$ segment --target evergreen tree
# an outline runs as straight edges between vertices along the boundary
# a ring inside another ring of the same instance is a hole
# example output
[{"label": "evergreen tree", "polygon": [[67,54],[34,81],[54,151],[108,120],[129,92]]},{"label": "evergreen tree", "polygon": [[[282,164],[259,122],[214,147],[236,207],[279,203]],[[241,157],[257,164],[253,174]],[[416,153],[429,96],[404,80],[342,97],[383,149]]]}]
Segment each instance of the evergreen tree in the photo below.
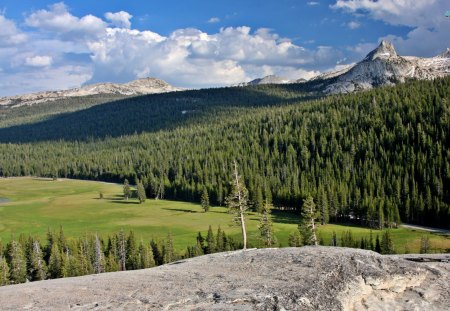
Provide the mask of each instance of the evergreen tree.
[{"label": "evergreen tree", "polygon": [[318,245],[318,241],[317,239],[316,232],[315,219],[319,216],[317,210],[316,212],[316,207],[312,197],[308,196],[303,202],[302,210],[301,215],[301,221],[299,226],[300,234],[301,232],[302,241],[304,245]]},{"label": "evergreen tree", "polygon": [[146,199],[146,195],[144,187],[141,181],[138,181],[137,184],[137,193],[138,199],[140,204],[144,203]]},{"label": "evergreen tree", "polygon": [[22,245],[16,241],[13,240],[8,246],[8,252],[10,271],[10,279],[12,284],[25,283],[27,274],[26,267],[26,259],[23,250]]},{"label": "evergreen tree", "polygon": [[230,212],[234,213],[235,217],[235,221],[240,224],[241,228],[242,235],[243,241],[243,249],[247,249],[247,236],[245,222],[245,214],[248,208],[248,191],[245,186],[242,180],[240,175],[238,174],[237,165],[236,161],[234,161],[234,166],[232,186],[232,190],[230,194],[227,198],[227,205]]},{"label": "evergreen tree", "polygon": [[219,225],[216,236],[216,246],[217,252],[223,252],[225,249],[225,244],[224,237],[225,239],[224,233]]},{"label": "evergreen tree", "polygon": [[210,224],[208,231],[206,239],[207,244],[205,254],[211,254],[216,252],[216,241]]},{"label": "evergreen tree", "polygon": [[348,247],[353,248],[357,247],[357,243],[358,244],[353,237],[352,231],[351,230],[347,230],[343,232],[341,238],[341,246],[344,247]]},{"label": "evergreen tree", "polygon": [[45,280],[47,277],[47,272],[48,272],[46,263],[45,262],[43,256],[43,254],[39,241],[35,240],[32,242],[32,246],[30,269],[29,273],[30,271],[31,280],[35,281],[36,280]]},{"label": "evergreen tree", "polygon": [[10,278],[9,280],[10,274],[10,270],[5,257],[4,257],[0,255],[0,286],[8,285],[10,282]]},{"label": "evergreen tree", "polygon": [[383,233],[381,243],[380,245],[381,249],[381,254],[395,254],[394,246],[393,243],[390,232],[389,230],[385,230]]},{"label": "evergreen tree", "polygon": [[204,212],[208,212],[210,208],[210,205],[208,193],[206,188],[203,188],[203,191],[201,197],[201,205]]},{"label": "evergreen tree", "polygon": [[130,231],[126,243],[126,266],[127,270],[132,270],[139,269],[139,257],[138,248],[137,250],[136,242],[133,231]]},{"label": "evergreen tree", "polygon": [[299,230],[295,230],[289,234],[288,241],[288,245],[291,247],[299,247],[303,245],[302,242],[302,238],[300,234]]},{"label": "evergreen tree", "polygon": [[165,244],[164,251],[164,263],[169,263],[174,261],[177,260],[176,255],[173,244],[173,239],[172,234],[170,231],[167,236],[167,240]]},{"label": "evergreen tree", "polygon": [[384,227],[385,220],[384,216],[383,205],[382,203],[379,204],[378,213],[378,226],[381,231]]},{"label": "evergreen tree", "polygon": [[138,250],[139,258],[139,269],[144,269],[149,268],[155,266],[155,263],[152,250],[150,246],[145,244],[141,238]]},{"label": "evergreen tree", "polygon": [[378,233],[376,237],[375,250],[376,252],[380,253],[382,252],[380,240],[378,235]]},{"label": "evergreen tree", "polygon": [[154,259],[156,265],[160,265],[164,264],[164,255],[162,251],[161,247],[159,243],[153,239],[152,239],[150,243]]},{"label": "evergreen tree", "polygon": [[266,201],[263,205],[261,212],[260,222],[258,228],[260,232],[260,238],[262,242],[264,247],[272,247],[277,244],[277,240],[274,234],[273,227],[272,217],[271,215],[273,206],[270,202]]},{"label": "evergreen tree", "polygon": [[125,179],[124,182],[123,188],[123,192],[125,200],[127,200],[128,202],[128,200],[131,196],[132,194],[128,179]]},{"label": "evergreen tree", "polygon": [[119,271],[119,265],[117,259],[111,251],[106,258],[105,267],[105,272],[112,272]]}]

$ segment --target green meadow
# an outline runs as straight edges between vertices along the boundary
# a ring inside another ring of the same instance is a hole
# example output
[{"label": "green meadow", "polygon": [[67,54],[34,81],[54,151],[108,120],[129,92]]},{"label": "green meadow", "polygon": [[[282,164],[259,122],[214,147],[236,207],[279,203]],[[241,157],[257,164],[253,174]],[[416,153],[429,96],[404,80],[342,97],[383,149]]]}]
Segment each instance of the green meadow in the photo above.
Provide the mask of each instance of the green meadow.
[{"label": "green meadow", "polygon": [[[87,233],[96,233],[105,237],[121,230],[127,231],[133,230],[138,239],[150,240],[151,238],[164,239],[171,231],[176,249],[183,250],[190,245],[194,245],[198,230],[205,234],[210,224],[215,231],[219,225],[227,234],[239,238],[240,228],[233,223],[233,218],[224,207],[213,207],[205,214],[199,204],[172,201],[148,199],[144,204],[138,204],[137,200],[131,199],[126,202],[123,198],[121,185],[99,182],[63,179],[56,180],[26,177],[28,178],[0,178],[0,240],[5,243],[21,234],[37,236],[44,242],[48,230],[58,231],[61,225],[67,237],[79,237]],[[400,228],[391,230],[397,252],[402,253],[407,249],[412,252],[419,252],[421,236],[429,235],[432,251],[441,252],[450,250],[450,235],[433,234],[422,231]],[[275,234],[282,246],[287,246],[289,233],[297,229],[298,216],[276,211],[273,216]],[[344,231],[351,230],[355,239],[370,235],[370,229],[362,227],[330,224],[319,227],[319,233],[327,246],[330,242],[333,231],[340,237]],[[258,215],[250,212],[247,216],[247,225],[250,242],[253,246],[258,246]],[[372,229],[374,239],[380,232]],[[104,199],[100,199],[100,191]]]}]

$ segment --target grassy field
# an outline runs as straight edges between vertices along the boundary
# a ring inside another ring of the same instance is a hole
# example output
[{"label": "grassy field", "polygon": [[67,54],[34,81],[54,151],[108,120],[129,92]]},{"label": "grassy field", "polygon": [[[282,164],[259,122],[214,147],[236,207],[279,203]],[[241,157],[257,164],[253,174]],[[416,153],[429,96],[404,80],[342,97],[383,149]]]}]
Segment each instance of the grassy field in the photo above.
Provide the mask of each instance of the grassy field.
[{"label": "grassy field", "polygon": [[[238,238],[240,229],[233,224],[231,215],[223,207],[214,207],[207,213],[203,213],[199,204],[160,200],[148,200],[143,204],[137,204],[136,200],[125,201],[122,197],[122,185],[87,181],[60,179],[56,181],[47,179],[27,178],[0,179],[0,201],[9,200],[5,203],[0,203],[0,240],[6,242],[22,234],[38,236],[44,241],[48,229],[56,231],[62,226],[67,237],[79,237],[86,233],[97,233],[104,236],[123,230],[134,230],[136,237],[148,240],[152,238],[165,238],[169,231],[173,234],[175,247],[181,250],[189,245],[193,245],[198,231],[206,232],[210,224],[214,230],[220,225],[225,232]],[[450,237],[436,234],[400,228],[391,231],[397,251],[403,253],[406,246],[412,252],[418,252],[421,236],[428,235],[433,249],[439,251],[450,249]],[[298,220],[295,215],[277,212],[274,215],[275,233],[282,246],[287,246],[288,234],[296,229]],[[355,238],[359,239],[364,236],[369,236],[370,229],[360,227],[331,224],[319,227],[319,232],[326,244],[330,243],[333,230],[339,237],[344,230],[351,230]],[[258,246],[257,235],[258,215],[251,213],[246,217],[250,241],[254,246]],[[380,232],[373,230],[374,239]],[[103,192],[103,199],[99,198],[99,192]]]}]

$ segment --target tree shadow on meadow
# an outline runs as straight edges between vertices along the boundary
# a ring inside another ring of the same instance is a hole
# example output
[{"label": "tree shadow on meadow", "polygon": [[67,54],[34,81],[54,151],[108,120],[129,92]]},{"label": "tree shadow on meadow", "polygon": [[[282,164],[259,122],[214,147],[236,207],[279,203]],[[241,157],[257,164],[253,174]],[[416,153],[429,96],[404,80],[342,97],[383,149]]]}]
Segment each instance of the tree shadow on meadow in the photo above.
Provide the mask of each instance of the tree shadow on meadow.
[{"label": "tree shadow on meadow", "polygon": [[204,213],[203,211],[199,211],[188,209],[184,209],[168,208],[162,208],[160,209],[171,211],[181,212],[188,213]]}]

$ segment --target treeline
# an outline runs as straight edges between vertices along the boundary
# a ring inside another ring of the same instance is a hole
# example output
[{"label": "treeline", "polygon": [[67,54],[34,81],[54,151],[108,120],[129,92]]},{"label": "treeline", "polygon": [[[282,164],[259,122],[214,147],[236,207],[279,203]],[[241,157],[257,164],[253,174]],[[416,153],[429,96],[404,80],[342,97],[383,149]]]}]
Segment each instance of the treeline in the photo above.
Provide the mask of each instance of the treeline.
[{"label": "treeline", "polygon": [[182,253],[174,249],[173,236],[169,233],[165,241],[152,239],[151,241],[137,240],[132,230],[128,233],[121,231],[104,239],[96,235],[87,235],[78,239],[66,238],[62,229],[57,233],[48,231],[46,244],[42,244],[38,239],[31,236],[25,238],[22,234],[18,240],[13,240],[4,246],[0,243],[0,286],[41,280],[78,276],[108,272],[143,269],[172,262],[181,259],[218,252],[234,250],[243,247],[230,237],[219,227],[214,235],[210,225],[206,238],[199,232],[194,245]]},{"label": "treeline", "polygon": [[[237,161],[249,192],[250,201],[256,210],[260,210],[264,200],[269,197],[277,208],[288,210],[300,210],[303,199],[312,194],[321,212],[321,223],[351,221],[373,227],[395,227],[399,221],[450,228],[450,77],[431,81],[412,81],[392,87],[380,88],[365,92],[307,101],[299,100],[303,95],[294,96],[297,90],[266,86],[264,96],[256,89],[243,88],[196,91],[196,96],[188,97],[189,93],[159,94],[158,98],[172,101],[192,108],[199,105],[205,109],[209,100],[215,104],[195,122],[176,121],[169,128],[159,123],[155,132],[81,141],[70,141],[74,136],[64,136],[68,129],[61,129],[62,124],[47,122],[48,130],[60,135],[58,140],[30,143],[9,143],[0,145],[0,177],[29,175],[65,177],[120,182],[127,178],[131,181],[140,180],[146,189],[147,196],[199,202],[205,189],[212,204],[223,205],[230,191],[230,182],[233,160]],[[145,110],[121,110],[121,105],[113,113],[132,113],[140,118],[139,124],[152,121],[156,116]],[[114,129],[116,123],[108,123],[109,110],[102,110],[106,114],[98,114],[86,120],[95,120]],[[184,116],[179,110],[182,106],[175,105],[173,111],[168,104],[161,117],[176,113],[176,120]],[[87,128],[93,136],[95,125],[79,122],[68,127]],[[134,124],[129,122],[126,134],[134,129]],[[144,107],[146,102],[136,102],[137,107]],[[245,92],[253,93],[245,98]],[[219,97],[226,93],[225,99]]]}]

